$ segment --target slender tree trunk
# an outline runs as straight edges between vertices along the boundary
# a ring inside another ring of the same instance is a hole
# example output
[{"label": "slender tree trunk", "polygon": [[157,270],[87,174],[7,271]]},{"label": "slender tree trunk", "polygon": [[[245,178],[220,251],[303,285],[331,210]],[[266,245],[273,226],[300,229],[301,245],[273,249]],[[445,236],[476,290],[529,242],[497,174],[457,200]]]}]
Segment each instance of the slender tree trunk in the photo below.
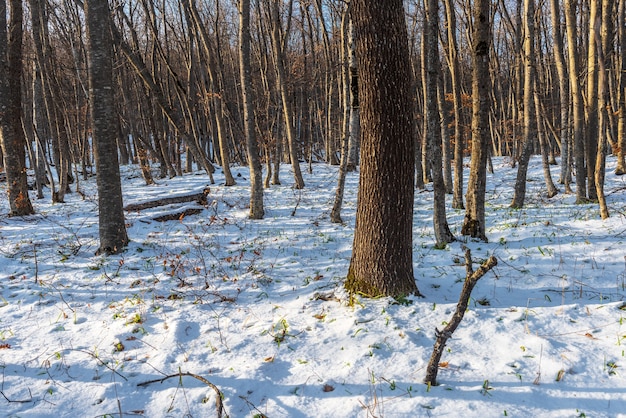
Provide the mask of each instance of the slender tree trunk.
[{"label": "slender tree trunk", "polygon": [[446,105],[443,76],[441,70],[438,76],[437,99],[441,122],[440,126],[442,141],[442,152],[443,158],[442,162],[443,170],[443,176],[444,186],[446,194],[453,194],[453,183],[451,157],[451,145],[450,130],[449,128],[450,122],[448,114],[448,106]]},{"label": "slender tree trunk", "polygon": [[485,214],[486,168],[490,138],[489,119],[490,97],[489,56],[491,40],[490,35],[491,23],[490,0],[476,0],[472,10],[473,20],[472,47],[472,151],[470,173],[466,198],[467,206],[461,234],[487,241],[486,233]]},{"label": "slender tree trunk", "polygon": [[626,83],[626,0],[619,0],[618,9],[618,26],[619,54],[620,52],[619,61],[620,74],[618,78],[618,119],[617,140],[618,144],[617,153],[617,164],[615,172],[616,175],[622,175],[626,174]]},{"label": "slender tree trunk", "polygon": [[587,201],[586,186],[585,152],[583,132],[584,134],[584,113],[582,95],[578,78],[579,74],[577,36],[575,7],[577,2],[576,0],[565,0],[565,11],[568,51],[570,89],[572,97],[574,157],[576,182],[576,203],[583,203]]},{"label": "slender tree trunk", "polygon": [[255,133],[252,81],[251,77],[250,48],[251,37],[250,34],[250,0],[240,0],[239,5],[239,56],[241,85],[243,100],[243,108],[244,128],[246,139],[246,144],[250,174],[251,193],[250,202],[250,210],[249,217],[252,219],[261,219],[264,217],[263,198],[263,182],[261,164],[259,154],[259,149]]},{"label": "slender tree trunk", "polygon": [[429,156],[428,160],[433,181],[434,199],[433,224],[437,248],[443,248],[454,239],[447,222],[445,207],[445,196],[446,192],[442,169],[443,160],[442,153],[441,118],[440,120],[438,93],[439,76],[441,69],[439,60],[438,41],[438,17],[439,11],[438,0],[427,0],[426,7],[427,14],[424,33],[425,51],[425,78],[426,116],[425,127]]},{"label": "slender tree trunk", "polygon": [[462,126],[462,105],[460,81],[460,74],[456,28],[456,16],[455,8],[451,0],[444,0],[446,16],[448,55],[451,79],[454,111],[454,173],[453,196],[452,207],[456,209],[464,209],[463,198],[463,156],[464,144]]},{"label": "slender tree trunk", "polygon": [[571,138],[569,134],[570,102],[570,93],[567,70],[564,53],[563,38],[561,27],[560,4],[560,0],[550,0],[552,17],[553,39],[553,53],[555,57],[555,64],[558,76],[559,90],[560,119],[559,138],[561,145],[561,170],[559,178],[559,182],[565,185],[565,193],[571,193],[570,183],[571,181]]},{"label": "slender tree trunk", "polygon": [[300,190],[305,186],[300,167],[298,156],[298,147],[296,135],[292,120],[293,116],[292,104],[289,95],[287,83],[285,65],[285,48],[280,29],[281,25],[278,4],[278,0],[270,0],[270,11],[272,23],[272,44],[274,52],[276,71],[276,82],[280,93],[284,117],[285,129],[287,136],[289,155],[294,173],[295,187]]},{"label": "slender tree trunk", "polygon": [[116,142],[117,126],[114,98],[112,67],[113,63],[112,56],[110,28],[110,15],[108,3],[97,0],[86,0],[84,4],[88,44],[89,79],[92,129],[95,148],[99,212],[99,231],[100,245],[96,254],[114,254],[123,251],[128,242],[123,211],[122,191]]},{"label": "slender tree trunk", "polygon": [[535,63],[535,49],[534,45],[535,35],[535,5],[534,0],[524,0],[524,31],[525,37],[523,51],[524,72],[523,103],[523,145],[518,167],[517,176],[514,191],[514,196],[510,207],[518,209],[524,206],[526,187],[527,172],[530,158],[533,148],[533,144],[537,136],[537,128],[535,112],[534,95],[536,74]]},{"label": "slender tree trunk", "polygon": [[[543,172],[547,190],[547,197],[552,198],[558,194],[558,190],[553,182],[550,169],[549,154],[549,140],[544,128],[544,122],[541,113],[541,99],[536,87],[535,86],[534,98],[535,114],[536,118],[537,134],[540,144]],[[534,83],[537,84],[537,79]]]},{"label": "slender tree trunk", "polygon": [[362,0],[352,0],[351,4],[356,43],[359,77],[359,94],[361,109],[361,142],[362,156],[353,249],[345,286],[350,294],[361,294],[373,297],[384,295],[397,297],[418,292],[413,274],[412,249],[414,159],[412,85],[407,31],[402,0],[389,0],[385,2]]},{"label": "slender tree trunk", "polygon": [[338,179],[334,202],[330,215],[331,222],[336,223],[342,223],[341,211],[344,193],[345,182],[348,165],[349,156],[350,116],[351,111],[350,106],[350,58],[351,51],[348,45],[349,41],[349,25],[350,4],[348,3],[342,15],[341,27],[342,43],[342,54],[343,84],[344,88],[343,95],[343,107],[344,113],[342,131],[343,135]]},{"label": "slender tree trunk", "polygon": [[599,99],[598,107],[599,115],[599,135],[596,154],[596,163],[594,177],[601,218],[605,219],[609,217],[609,212],[604,190],[606,159],[607,133],[609,129],[608,122],[608,110],[610,103],[607,64],[609,62],[608,55],[612,50],[612,42],[613,30],[611,10],[611,0],[602,0],[601,27],[596,24],[593,29],[596,33],[597,46]]},{"label": "slender tree trunk", "polygon": [[597,195],[594,180],[596,157],[598,146],[599,125],[598,100],[598,56],[597,47],[599,32],[595,30],[595,26],[600,24],[601,17],[599,9],[601,0],[590,0],[589,33],[589,42],[587,52],[587,85],[586,108],[585,141],[587,176],[587,198],[592,201],[597,201]]},{"label": "slender tree trunk", "polygon": [[225,118],[224,99],[225,92],[222,80],[218,73],[220,71],[217,66],[214,54],[211,50],[210,41],[205,26],[201,23],[195,0],[184,0],[184,9],[189,16],[189,20],[193,23],[201,41],[204,52],[207,59],[206,66],[208,73],[211,86],[215,91],[210,93],[211,98],[215,112],[214,113],[216,124],[221,163],[225,179],[225,186],[231,186],[236,184],[230,169],[230,151],[228,148],[228,143],[224,118]]},{"label": "slender tree trunk", "polygon": [[347,171],[355,171],[359,163],[359,154],[360,148],[359,135],[360,125],[359,116],[358,79],[358,72],[355,53],[354,29],[350,19],[348,26],[348,51],[349,75],[350,73],[349,82],[350,88],[349,92],[350,102],[349,127],[348,158]]},{"label": "slender tree trunk", "polygon": [[21,0],[10,0],[9,23],[8,34],[6,22],[6,0],[0,0],[0,139],[7,182],[7,190],[10,209],[9,216],[23,216],[33,214],[34,210],[28,194],[25,151],[26,141],[24,131],[22,127],[22,61],[23,9]]}]

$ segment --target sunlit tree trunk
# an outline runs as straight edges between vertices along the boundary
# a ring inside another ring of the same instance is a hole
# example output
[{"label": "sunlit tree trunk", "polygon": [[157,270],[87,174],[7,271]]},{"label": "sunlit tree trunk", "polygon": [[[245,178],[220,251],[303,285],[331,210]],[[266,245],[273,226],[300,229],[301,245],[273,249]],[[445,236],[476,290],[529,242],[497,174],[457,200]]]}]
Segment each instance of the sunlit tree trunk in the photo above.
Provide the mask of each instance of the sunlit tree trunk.
[{"label": "sunlit tree trunk", "polygon": [[513,199],[510,207],[519,209],[523,207],[525,199],[527,173],[530,157],[532,153],[534,141],[536,141],[537,135],[537,127],[535,115],[534,93],[536,76],[534,43],[535,37],[535,5],[534,0],[524,0],[524,37],[525,35],[523,50],[524,73],[523,102],[523,142],[522,151],[519,161]]},{"label": "sunlit tree trunk", "polygon": [[565,11],[568,51],[570,90],[572,97],[572,107],[574,154],[576,185],[576,199],[577,203],[583,203],[587,201],[586,186],[585,151],[583,134],[584,132],[584,113],[582,95],[579,79],[579,66],[578,64],[576,14],[575,8],[577,0],[565,0]]},{"label": "sunlit tree trunk", "polygon": [[586,113],[585,136],[585,141],[587,176],[587,195],[588,199],[593,201],[597,200],[597,195],[594,183],[594,178],[599,130],[598,121],[599,116],[598,111],[598,61],[597,54],[599,31],[595,30],[595,25],[599,25],[601,17],[599,9],[601,0],[590,0],[589,5],[589,42],[587,52],[587,94],[585,103]]},{"label": "sunlit tree trunk", "polygon": [[598,108],[599,116],[599,135],[596,153],[596,163],[594,177],[597,196],[599,204],[601,218],[605,219],[609,217],[609,212],[604,191],[606,160],[607,132],[609,128],[608,123],[608,109],[610,105],[609,87],[607,65],[612,48],[613,28],[611,10],[612,0],[602,0],[601,27],[595,24],[592,30],[596,31],[598,66],[598,76],[599,98]]},{"label": "sunlit tree trunk", "polygon": [[342,62],[343,96],[343,109],[344,113],[342,131],[342,144],[338,178],[334,201],[330,214],[331,223],[342,223],[341,212],[344,193],[346,175],[348,170],[349,152],[350,121],[350,91],[351,87],[350,78],[350,55],[352,52],[349,46],[349,19],[350,7],[348,2],[342,16],[341,26],[342,44],[342,54],[343,58]]},{"label": "sunlit tree trunk", "polygon": [[412,249],[413,202],[414,196],[414,161],[412,85],[406,24],[402,0],[390,0],[383,2],[364,0],[353,0],[351,4],[356,43],[359,77],[359,90],[361,121],[361,145],[362,155],[353,250],[345,285],[349,293],[372,296],[387,295],[396,297],[418,292],[413,274]]},{"label": "sunlit tree trunk", "polygon": [[264,216],[263,199],[263,182],[261,164],[259,154],[259,149],[256,137],[254,115],[252,81],[251,77],[250,48],[251,37],[250,36],[250,0],[240,0],[239,5],[239,58],[241,87],[243,102],[243,108],[244,130],[246,138],[246,144],[250,174],[250,185],[251,189],[249,218],[254,219],[262,219]]},{"label": "sunlit tree trunk", "polygon": [[626,174],[626,83],[626,0],[619,0],[618,9],[618,25],[617,30],[618,34],[619,46],[618,50],[620,54],[619,61],[620,74],[618,77],[618,120],[617,139],[618,143],[617,156],[617,164],[615,174],[620,175]]},{"label": "sunlit tree trunk", "polygon": [[486,233],[485,214],[486,170],[490,137],[489,117],[490,99],[489,55],[491,39],[490,35],[491,21],[490,19],[490,0],[475,0],[472,10],[473,22],[472,46],[472,150],[470,172],[466,197],[467,207],[461,234],[487,241]]}]

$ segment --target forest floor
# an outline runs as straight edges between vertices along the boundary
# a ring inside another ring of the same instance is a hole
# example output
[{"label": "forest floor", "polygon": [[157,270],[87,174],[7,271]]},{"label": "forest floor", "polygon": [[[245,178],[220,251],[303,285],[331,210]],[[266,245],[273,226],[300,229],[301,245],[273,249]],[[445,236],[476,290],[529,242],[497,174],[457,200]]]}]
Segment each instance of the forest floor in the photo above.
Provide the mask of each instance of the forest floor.
[{"label": "forest floor", "polygon": [[[388,298],[350,300],[342,286],[351,255],[358,175],[348,175],[343,212],[345,225],[331,224],[328,217],[335,191],[338,168],[314,163],[312,175],[303,164],[307,188],[294,191],[290,168],[283,164],[282,184],[265,191],[265,220],[248,220],[249,189],[247,168],[233,168],[239,185],[224,188],[219,172],[203,213],[174,221],[156,222],[153,218],[182,208],[185,204],[127,213],[128,234],[132,241],[124,254],[106,257],[93,255],[98,247],[96,179],[80,182],[85,198],[73,192],[64,204],[50,204],[49,189],[44,200],[33,200],[37,214],[24,218],[0,217],[0,415],[14,417],[207,417],[216,416],[216,388],[229,417],[626,417],[626,178],[613,175],[615,159],[608,159],[606,191],[611,217],[602,221],[596,204],[576,205],[574,194],[546,199],[539,158],[531,160],[525,209],[509,209],[516,172],[505,159],[494,159],[495,174],[488,174],[487,199],[488,243],[469,241],[460,236],[464,211],[448,210],[449,225],[460,241],[436,250],[432,230],[432,186],[416,193],[414,224],[414,272],[423,298],[410,297],[400,303]],[[444,327],[454,311],[466,275],[463,244],[471,249],[476,266],[493,254],[499,264],[476,284],[465,318],[449,342],[441,360],[437,387],[422,384],[437,330]],[[200,191],[209,184],[207,176],[197,172],[145,186],[137,166],[123,167],[124,204]],[[5,191],[0,189],[0,214],[9,213]]]}]

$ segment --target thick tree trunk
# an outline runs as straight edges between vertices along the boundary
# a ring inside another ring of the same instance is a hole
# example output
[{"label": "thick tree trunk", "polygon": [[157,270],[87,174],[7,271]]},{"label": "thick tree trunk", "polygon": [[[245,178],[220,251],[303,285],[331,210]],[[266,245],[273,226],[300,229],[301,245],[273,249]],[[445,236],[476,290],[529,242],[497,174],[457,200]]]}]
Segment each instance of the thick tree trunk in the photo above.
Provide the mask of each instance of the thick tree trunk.
[{"label": "thick tree trunk", "polygon": [[359,90],[361,121],[361,142],[362,156],[353,251],[345,286],[349,293],[371,296],[387,295],[396,297],[418,292],[413,273],[412,250],[412,239],[414,162],[412,86],[407,32],[402,0],[391,0],[384,2],[361,0],[353,0],[351,4],[356,43],[359,77]]},{"label": "thick tree trunk", "polygon": [[115,111],[112,68],[113,63],[112,56],[110,28],[110,14],[107,2],[96,0],[86,0],[84,4],[88,44],[89,80],[92,132],[95,148],[99,212],[99,232],[100,244],[97,254],[113,254],[121,252],[128,243],[123,210],[122,192],[116,143],[117,119]]},{"label": "thick tree trunk", "polygon": [[22,216],[35,213],[28,194],[25,151],[26,141],[23,129],[21,116],[22,108],[22,41],[23,9],[21,0],[10,0],[10,17],[8,33],[6,22],[6,0],[0,0],[0,141],[2,149],[4,167],[7,180],[7,190],[10,209],[9,216]]},{"label": "thick tree trunk", "polygon": [[486,233],[485,214],[486,169],[490,139],[489,117],[490,99],[489,54],[491,41],[490,34],[491,23],[490,18],[490,0],[476,0],[472,11],[473,19],[472,54],[472,151],[470,173],[466,198],[467,206],[461,234],[487,241]]}]

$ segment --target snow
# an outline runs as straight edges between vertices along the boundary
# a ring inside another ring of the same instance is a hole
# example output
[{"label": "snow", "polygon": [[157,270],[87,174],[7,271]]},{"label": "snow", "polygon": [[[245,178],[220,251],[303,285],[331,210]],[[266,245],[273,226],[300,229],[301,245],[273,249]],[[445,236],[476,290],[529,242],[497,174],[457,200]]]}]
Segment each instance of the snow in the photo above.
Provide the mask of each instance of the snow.
[{"label": "snow", "polygon": [[[97,256],[97,203],[94,178],[80,184],[86,198],[72,192],[65,203],[52,205],[49,198],[33,201],[38,214],[24,218],[0,217],[0,415],[14,417],[138,416],[155,417],[216,417],[216,393],[203,382],[185,374],[140,387],[141,383],[187,372],[208,380],[222,391],[225,410],[232,417],[458,417],[586,417],[626,417],[626,250],[626,178],[613,175],[615,159],[608,160],[606,189],[611,218],[600,221],[597,204],[575,205],[575,196],[561,194],[549,200],[544,197],[540,158],[531,160],[526,207],[518,211],[509,208],[516,171],[503,159],[494,159],[495,174],[488,174],[487,215],[489,243],[461,240],[442,250],[435,249],[431,223],[432,190],[415,193],[414,259],[417,284],[424,296],[401,305],[388,298],[350,300],[341,285],[350,260],[356,202],[357,174],[348,175],[342,216],[346,225],[331,224],[328,217],[334,196],[338,168],[314,163],[312,175],[305,172],[306,189],[293,190],[290,168],[283,164],[282,184],[265,191],[265,220],[248,220],[249,189],[247,168],[235,167],[237,186],[210,185],[209,205],[202,214],[160,224],[150,220],[174,207],[127,213],[128,233],[132,241],[125,253],[115,256]],[[454,312],[465,274],[462,244],[470,248],[476,265],[493,254],[499,265],[477,283],[464,320],[447,344],[439,372],[439,386],[428,387],[422,383],[435,338],[435,328],[442,328]],[[208,177],[197,172],[145,186],[136,166],[122,168],[125,204],[201,190],[208,185]],[[448,210],[449,225],[459,239],[464,211]],[[5,193],[0,192],[0,213],[9,213]]]}]

